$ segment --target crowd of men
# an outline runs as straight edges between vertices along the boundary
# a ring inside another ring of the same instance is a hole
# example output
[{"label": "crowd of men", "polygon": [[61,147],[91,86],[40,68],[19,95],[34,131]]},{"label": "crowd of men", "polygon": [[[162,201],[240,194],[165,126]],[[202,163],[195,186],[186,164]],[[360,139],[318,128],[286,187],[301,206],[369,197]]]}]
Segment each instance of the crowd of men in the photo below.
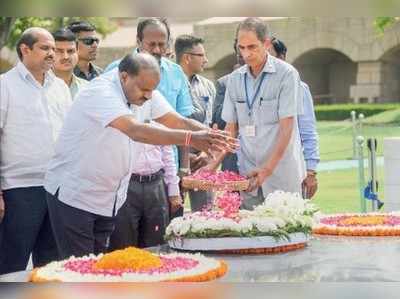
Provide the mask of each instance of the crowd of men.
[{"label": "crowd of men", "polygon": [[233,72],[213,82],[201,75],[208,61],[202,39],[191,35],[177,36],[173,48],[170,26],[165,18],[144,18],[138,23],[135,50],[119,60],[111,63],[103,70],[94,64],[98,53],[99,40],[94,26],[82,20],[51,33],[41,28],[28,28],[21,36],[16,47],[19,60],[15,67],[0,77],[0,274],[24,270],[31,255],[34,266],[40,266],[52,261],[69,257],[105,252],[130,246],[147,247],[162,244],[166,226],[172,218],[183,215],[183,199],[188,195],[192,212],[210,208],[214,200],[211,192],[182,190],[179,179],[202,168],[216,169],[222,164],[222,169],[235,171],[250,178],[250,188],[242,194],[242,209],[254,209],[271,191],[280,190],[301,193],[304,198],[312,198],[317,190],[316,170],[319,160],[318,140],[311,92],[295,68],[285,61],[287,49],[282,41],[271,37],[264,22],[257,18],[248,18],[239,24],[236,36],[232,37],[237,60]]}]

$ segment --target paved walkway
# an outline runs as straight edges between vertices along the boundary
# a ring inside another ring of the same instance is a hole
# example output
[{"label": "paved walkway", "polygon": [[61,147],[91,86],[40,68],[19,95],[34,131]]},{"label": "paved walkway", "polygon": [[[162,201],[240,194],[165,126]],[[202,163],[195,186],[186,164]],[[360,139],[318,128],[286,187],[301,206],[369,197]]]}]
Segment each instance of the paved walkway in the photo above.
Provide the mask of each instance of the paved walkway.
[{"label": "paved walkway", "polygon": [[[334,161],[320,162],[318,166],[318,172],[328,171],[337,170],[342,170],[356,168],[358,167],[358,160],[338,160]],[[384,158],[382,157],[378,157],[377,160],[377,166],[383,166],[384,164]],[[368,163],[368,159],[365,159],[364,162],[365,167],[367,167]]]}]

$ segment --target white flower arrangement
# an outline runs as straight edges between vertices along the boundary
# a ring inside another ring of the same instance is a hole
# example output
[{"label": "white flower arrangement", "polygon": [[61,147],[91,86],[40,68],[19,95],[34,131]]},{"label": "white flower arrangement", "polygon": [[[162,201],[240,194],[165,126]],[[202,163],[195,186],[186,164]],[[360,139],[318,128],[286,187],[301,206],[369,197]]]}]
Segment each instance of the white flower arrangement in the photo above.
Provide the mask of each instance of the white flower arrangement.
[{"label": "white flower arrangement", "polygon": [[263,204],[256,207],[253,211],[243,210],[239,210],[238,214],[233,218],[223,217],[218,211],[212,212],[207,212],[206,216],[200,212],[193,213],[182,217],[174,218],[166,230],[166,239],[185,238],[237,237],[247,237],[269,235],[276,237],[284,237],[291,233],[298,232],[311,233],[312,227],[314,223],[314,215],[318,214],[316,207],[307,200],[302,199],[299,194],[280,191],[277,191],[268,195]]}]

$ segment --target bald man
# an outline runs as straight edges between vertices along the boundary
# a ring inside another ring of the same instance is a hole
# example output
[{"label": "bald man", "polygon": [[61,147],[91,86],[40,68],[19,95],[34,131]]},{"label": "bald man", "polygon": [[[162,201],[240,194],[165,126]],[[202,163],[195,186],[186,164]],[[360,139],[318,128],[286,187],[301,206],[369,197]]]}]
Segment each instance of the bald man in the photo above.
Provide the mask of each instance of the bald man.
[{"label": "bald man", "polygon": [[[148,53],[129,54],[122,59],[118,68],[95,79],[79,92],[67,117],[56,146],[56,153],[49,165],[45,180],[45,188],[48,193],[48,204],[59,253],[61,258],[67,258],[72,255],[80,256],[92,253],[96,254],[107,251],[111,234],[114,229],[116,214],[126,200],[129,183],[133,172],[132,167],[139,157],[135,153],[134,144],[138,142],[157,145],[189,145],[199,150],[209,152],[211,148],[232,151],[236,146],[236,141],[221,132],[210,130],[200,123],[180,116],[168,103],[161,93],[155,90],[160,80],[160,68],[156,59]],[[161,127],[145,122],[144,117],[153,120],[166,126]],[[133,113],[131,105],[144,107],[137,113]],[[149,111],[149,115],[144,115],[144,111]]]},{"label": "bald man", "polygon": [[46,30],[39,28],[30,28],[23,33],[16,47],[19,61],[15,67],[0,77],[0,146],[1,150],[0,165],[0,206],[4,208],[4,216],[0,225],[3,237],[0,243],[0,274],[17,271],[25,270],[31,253],[35,267],[43,265],[58,258],[56,247],[51,227],[47,208],[46,195],[43,185],[46,167],[54,153],[54,147],[65,116],[72,102],[67,85],[50,71],[54,62],[54,53],[55,43],[51,34]]}]

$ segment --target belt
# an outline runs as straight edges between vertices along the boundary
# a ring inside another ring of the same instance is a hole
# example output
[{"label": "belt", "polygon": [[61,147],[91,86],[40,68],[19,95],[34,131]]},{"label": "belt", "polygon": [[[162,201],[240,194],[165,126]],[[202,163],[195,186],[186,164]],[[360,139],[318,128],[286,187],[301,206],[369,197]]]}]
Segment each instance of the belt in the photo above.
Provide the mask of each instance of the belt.
[{"label": "belt", "polygon": [[164,171],[163,169],[162,169],[157,172],[152,174],[146,175],[132,174],[130,180],[133,181],[141,183],[147,183],[151,182],[156,181],[162,178]]}]

